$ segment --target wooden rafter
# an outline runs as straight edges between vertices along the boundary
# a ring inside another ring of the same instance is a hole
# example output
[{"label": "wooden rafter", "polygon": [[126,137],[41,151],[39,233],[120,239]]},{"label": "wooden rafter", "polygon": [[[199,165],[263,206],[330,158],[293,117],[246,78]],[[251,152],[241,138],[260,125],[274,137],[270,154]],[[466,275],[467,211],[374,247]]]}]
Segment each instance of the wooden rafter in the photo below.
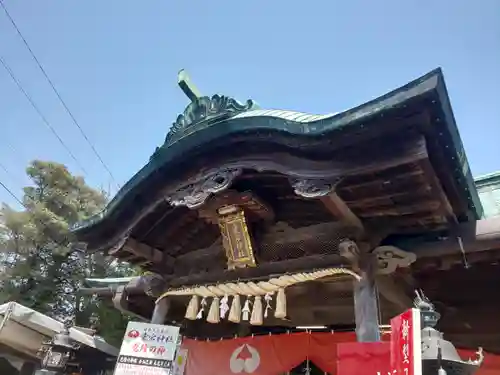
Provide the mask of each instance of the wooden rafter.
[{"label": "wooden rafter", "polygon": [[458,222],[455,214],[448,198],[445,193],[441,184],[437,177],[431,164],[429,159],[424,159],[419,161],[419,165],[423,170],[430,187],[434,194],[439,200],[439,205],[437,208],[442,216],[446,217],[450,224],[457,224]]},{"label": "wooden rafter", "polygon": [[167,269],[173,266],[175,259],[166,253],[160,250],[138,241],[132,238],[128,238],[122,248],[118,248],[109,253],[110,255],[117,256],[120,254],[127,253],[139,258],[143,259],[147,262],[154,264],[164,264]]},{"label": "wooden rafter", "polygon": [[[368,171],[363,173],[373,173],[387,168],[391,168],[407,164],[418,163],[424,161],[428,161],[425,138],[416,136],[418,137],[404,141],[410,146],[403,150],[398,147],[394,150],[390,150],[391,156],[390,164],[374,166]],[[332,213],[335,218],[349,226],[357,228],[360,234],[363,234],[365,230],[362,219],[353,212],[349,204],[341,198],[336,191],[329,195],[321,198],[322,204]],[[387,207],[384,209],[375,206],[370,210],[363,209],[363,217],[369,217],[395,215],[403,214],[417,210],[426,209],[427,205],[424,209],[420,203],[419,205],[407,207]],[[434,202],[430,202],[428,206],[431,210],[437,205],[439,205],[439,201]],[[423,174],[423,171],[418,170],[410,172],[419,175]],[[350,185],[343,188],[350,190],[356,187]],[[352,200],[350,203],[355,206],[357,202]],[[384,197],[376,197],[380,200],[384,201]]]},{"label": "wooden rafter", "polygon": [[357,229],[361,235],[364,231],[364,227],[363,224],[359,218],[355,215],[349,207],[338,195],[335,191],[334,191],[327,196],[320,198],[325,207],[333,214],[333,216],[346,225]]},{"label": "wooden rafter", "polygon": [[437,199],[424,199],[426,200],[421,200],[415,203],[403,205],[398,205],[382,206],[363,210],[362,217],[367,218],[410,215],[421,213],[430,213],[434,212],[442,207],[441,201]]},{"label": "wooden rafter", "polygon": [[[498,217],[467,223],[459,224],[451,236],[444,240],[412,246],[410,245],[406,248],[415,253],[419,259],[428,258],[439,258],[446,255],[461,254],[461,245],[463,245],[463,249],[466,254],[485,251],[496,251],[500,249],[500,217]],[[460,245],[459,237],[462,240]]]},{"label": "wooden rafter", "polygon": [[[354,200],[344,202],[350,207],[357,208],[369,208],[378,206],[392,199],[408,199],[408,198],[412,199],[422,197],[428,197],[431,190],[430,186],[418,186],[414,191],[408,190],[404,190],[400,192],[394,193],[371,196],[364,198],[359,198]],[[370,181],[366,184],[373,184],[373,181]],[[378,180],[376,183],[380,183]]]}]

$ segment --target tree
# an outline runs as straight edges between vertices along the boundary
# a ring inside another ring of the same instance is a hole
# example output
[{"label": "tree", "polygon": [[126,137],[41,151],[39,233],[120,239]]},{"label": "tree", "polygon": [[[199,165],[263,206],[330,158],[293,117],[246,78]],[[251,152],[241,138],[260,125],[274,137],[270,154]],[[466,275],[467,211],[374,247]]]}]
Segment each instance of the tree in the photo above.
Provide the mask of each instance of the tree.
[{"label": "tree", "polygon": [[75,223],[100,211],[107,201],[104,194],[87,186],[82,177],[74,176],[61,164],[51,162],[35,161],[27,167],[27,173],[34,185],[25,187],[23,201],[24,210],[18,211],[4,204],[0,210],[0,242],[2,274],[0,278],[0,302],[14,301],[60,320],[74,319],[78,325],[88,326],[96,322],[102,328],[99,333],[106,339],[115,344],[120,342],[127,319],[107,302],[91,297],[80,298],[76,295],[85,277],[123,276],[129,272],[129,268],[101,254],[86,254],[72,247],[69,229]]}]

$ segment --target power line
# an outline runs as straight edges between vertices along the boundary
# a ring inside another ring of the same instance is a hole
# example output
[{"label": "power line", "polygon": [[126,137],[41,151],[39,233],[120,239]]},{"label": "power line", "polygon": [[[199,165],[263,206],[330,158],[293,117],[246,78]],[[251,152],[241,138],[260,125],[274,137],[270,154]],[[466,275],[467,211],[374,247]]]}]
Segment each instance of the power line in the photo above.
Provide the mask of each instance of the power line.
[{"label": "power line", "polygon": [[0,187],[1,185],[6,192],[12,197],[21,205],[26,208],[26,207],[22,201],[13,193],[11,189],[9,189],[0,179]]},{"label": "power line", "polygon": [[34,60],[39,68],[67,113],[70,117],[79,130],[81,134],[84,138],[91,148],[93,152],[107,172],[115,184],[118,188],[120,187],[113,175],[111,171],[106,164],[80,125],[55,86],[52,81],[49,77],[42,65],[34,53],[11,15],[5,5],[3,0],[0,0],[0,4],[8,18],[20,37]]},{"label": "power line", "polygon": [[5,173],[8,176],[12,179],[14,180],[16,179],[15,177],[8,169],[4,164],[0,162],[0,169],[2,169]]},{"label": "power line", "polygon": [[83,172],[84,174],[88,174],[86,170],[83,166],[78,160],[71,150],[62,139],[54,128],[40,110],[26,90],[25,90],[8,65],[0,55],[0,63],[8,73],[18,88],[23,94],[40,117],[44,123],[53,134],[58,140],[61,145],[65,148],[68,153],[78,166]]},{"label": "power line", "polygon": [[[10,150],[9,151],[11,155],[15,155],[19,157],[21,157],[22,153],[15,148],[7,139],[3,138],[2,139],[2,147],[3,147]],[[19,183],[19,182],[23,180],[19,178],[16,174],[11,172],[6,166],[6,164],[3,164],[0,160],[0,169],[4,170],[5,173],[13,180],[14,180]],[[19,185],[23,186],[24,182]]]},{"label": "power line", "polygon": [[6,174],[10,175],[10,173],[6,167],[1,163],[0,164],[0,168],[2,168]]}]

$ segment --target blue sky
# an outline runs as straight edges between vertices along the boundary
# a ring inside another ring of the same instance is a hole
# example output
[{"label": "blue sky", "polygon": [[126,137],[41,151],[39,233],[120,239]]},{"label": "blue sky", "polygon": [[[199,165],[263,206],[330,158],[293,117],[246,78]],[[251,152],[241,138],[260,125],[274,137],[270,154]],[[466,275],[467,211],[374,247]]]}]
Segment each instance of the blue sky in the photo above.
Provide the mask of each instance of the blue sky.
[{"label": "blue sky", "polygon": [[[120,183],[125,182],[146,163],[156,146],[161,144],[170,125],[187,104],[187,100],[175,83],[178,69],[186,68],[203,94],[223,93],[244,100],[252,98],[265,108],[280,108],[316,113],[328,113],[347,109],[385,93],[439,66],[443,68],[455,114],[473,173],[477,175],[500,169],[500,2],[495,0],[418,1],[414,0],[360,1],[271,1],[255,0],[251,2],[151,0],[147,1],[111,0],[68,1],[64,0],[3,0],[73,113]],[[82,173],[30,106],[0,66],[0,162],[10,170],[9,176],[0,169],[0,179],[20,196],[22,186],[28,182],[23,171],[29,161],[36,158],[64,163],[75,173]],[[0,8],[0,53],[45,115],[87,170],[86,179],[91,186],[109,188],[110,178],[61,106],[6,17]],[[0,200],[12,203],[13,199],[0,189]]]}]

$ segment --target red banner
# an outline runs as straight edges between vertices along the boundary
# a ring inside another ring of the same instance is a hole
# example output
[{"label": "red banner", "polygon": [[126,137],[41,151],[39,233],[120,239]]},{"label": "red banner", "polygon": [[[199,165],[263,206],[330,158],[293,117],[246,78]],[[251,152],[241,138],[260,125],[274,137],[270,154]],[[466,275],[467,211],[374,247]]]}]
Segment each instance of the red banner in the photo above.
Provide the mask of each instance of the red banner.
[{"label": "red banner", "polygon": [[422,375],[421,348],[421,335],[420,310],[416,309],[411,309],[392,319],[391,320],[391,354],[390,356],[392,373],[400,375]]},{"label": "red banner", "polygon": [[[404,319],[410,318],[409,314],[404,314],[394,320],[394,328],[398,334],[396,341],[376,343],[357,343],[355,333],[299,333],[241,338],[209,342],[187,339],[183,341],[182,347],[187,350],[187,362],[184,375],[232,375],[236,374],[275,375],[289,371],[308,359],[322,370],[330,374],[341,375],[380,375],[395,374],[391,369],[391,350],[397,357],[396,365],[405,363],[405,357],[403,353],[403,329]],[[495,375],[500,374],[500,356],[486,353],[484,362],[476,375]],[[475,357],[475,352],[459,350],[459,354],[463,358]],[[396,375],[405,375],[404,369]],[[417,346],[413,346],[407,350],[414,350]],[[413,340],[419,336],[414,335]]]},{"label": "red banner", "polygon": [[309,339],[309,334],[299,334],[264,336],[209,342],[190,340],[184,340],[183,347],[188,348],[188,361],[186,367],[186,375],[218,375],[251,374],[259,375],[276,374],[286,372],[298,365],[306,358]]},{"label": "red banner", "polygon": [[354,342],[350,343],[339,344],[337,348],[337,372],[330,372],[331,374],[342,375],[385,375],[389,373],[391,369],[390,364],[390,343],[386,342],[378,343],[360,343]]},{"label": "red banner", "polygon": [[[354,343],[356,337],[354,333],[305,333],[300,333],[250,337],[209,342],[184,339],[182,347],[188,350],[188,358],[185,375],[232,375],[236,374],[273,375],[287,372],[308,359],[324,371],[331,374],[348,375],[356,374],[350,371],[354,368],[374,370],[373,375],[379,370],[383,371],[389,367],[390,348],[388,343],[374,343],[368,344]],[[386,363],[385,367],[381,367],[382,362]],[[347,365],[342,364],[345,358]],[[336,348],[342,348],[338,353]],[[350,342],[351,345],[343,346]]]},{"label": "red banner", "polygon": [[[496,375],[500,374],[500,356],[494,354],[486,353],[482,364],[479,369],[474,375]],[[459,349],[458,352],[460,357],[464,360],[471,358],[473,359],[477,357],[477,352],[470,350],[463,350]]]}]

